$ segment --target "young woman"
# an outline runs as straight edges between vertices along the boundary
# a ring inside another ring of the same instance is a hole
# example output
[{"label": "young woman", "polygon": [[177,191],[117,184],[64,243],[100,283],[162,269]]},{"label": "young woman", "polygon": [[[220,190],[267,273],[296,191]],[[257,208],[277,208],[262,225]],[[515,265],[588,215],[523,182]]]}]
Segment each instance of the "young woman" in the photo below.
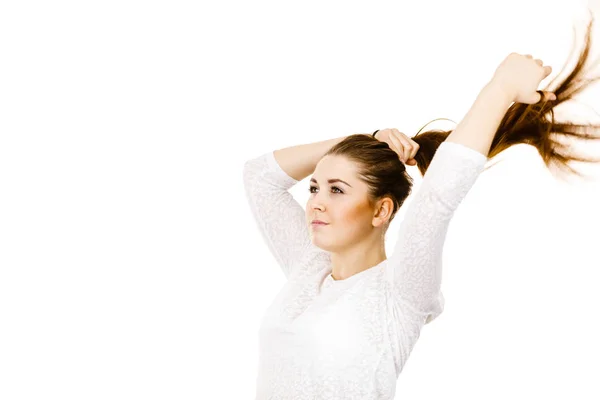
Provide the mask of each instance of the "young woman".
[{"label": "young woman", "polygon": [[[453,131],[427,131],[411,138],[395,129],[378,130],[375,135],[359,134],[276,150],[246,162],[243,176],[248,201],[259,230],[286,277],[287,282],[265,314],[261,324],[257,399],[393,399],[398,377],[424,326],[442,313],[444,302],[440,289],[442,251],[447,230],[454,212],[475,182],[489,158],[518,143],[527,143],[536,147],[548,166],[553,161],[565,166],[569,160],[598,161],[560,153],[561,144],[551,135],[600,138],[588,134],[600,126],[554,122],[553,108],[569,99],[592,81],[581,76],[589,52],[592,21],[588,27],[585,47],[576,66],[566,79],[551,90],[537,91],[538,86],[551,72],[551,68],[532,56],[512,53],[500,64],[464,118]],[[411,191],[412,179],[406,172],[405,164],[417,167],[424,178],[408,209],[391,257],[385,255],[384,236],[391,221]],[[311,173],[310,196],[304,210],[287,190]]]}]

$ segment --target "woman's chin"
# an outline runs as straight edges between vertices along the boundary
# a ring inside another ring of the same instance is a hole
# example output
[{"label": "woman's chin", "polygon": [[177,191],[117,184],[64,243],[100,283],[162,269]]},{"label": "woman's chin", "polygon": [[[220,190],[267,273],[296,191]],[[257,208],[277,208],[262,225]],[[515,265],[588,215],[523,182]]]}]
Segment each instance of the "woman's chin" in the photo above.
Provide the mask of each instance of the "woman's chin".
[{"label": "woman's chin", "polygon": [[316,235],[311,237],[311,241],[314,246],[324,251],[330,252],[334,250],[333,246],[327,241],[322,238],[319,237],[319,235]]}]

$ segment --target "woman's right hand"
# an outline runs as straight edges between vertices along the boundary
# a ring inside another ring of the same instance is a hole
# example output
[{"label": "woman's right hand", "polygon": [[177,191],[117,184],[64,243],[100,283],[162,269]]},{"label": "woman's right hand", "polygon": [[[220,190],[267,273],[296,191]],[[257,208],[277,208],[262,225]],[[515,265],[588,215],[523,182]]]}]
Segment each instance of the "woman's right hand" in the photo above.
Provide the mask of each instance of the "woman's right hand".
[{"label": "woman's right hand", "polygon": [[419,149],[419,144],[397,129],[393,128],[386,128],[388,129],[379,130],[376,134],[375,138],[383,142],[387,143],[390,148],[398,154],[400,161],[407,165],[414,166],[418,164],[414,158]]},{"label": "woman's right hand", "polygon": [[[532,104],[541,101],[541,97],[537,90],[540,82],[548,76],[553,69],[549,66],[544,66],[542,60],[538,59],[533,59],[532,55],[523,55],[513,52],[507,56],[497,68],[491,82],[498,85],[508,94],[510,101],[519,103]],[[546,100],[556,100],[556,96],[553,92],[544,91]]]}]

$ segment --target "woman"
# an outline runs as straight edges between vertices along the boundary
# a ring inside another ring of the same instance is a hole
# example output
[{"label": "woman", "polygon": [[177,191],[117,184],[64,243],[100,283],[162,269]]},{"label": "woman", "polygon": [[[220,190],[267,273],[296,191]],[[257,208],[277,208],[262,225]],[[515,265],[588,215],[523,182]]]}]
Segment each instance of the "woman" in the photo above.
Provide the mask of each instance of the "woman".
[{"label": "woman", "polygon": [[[244,184],[251,210],[261,233],[288,280],[265,314],[261,324],[257,399],[393,399],[397,379],[424,326],[441,314],[444,302],[440,289],[442,251],[447,230],[454,212],[482,172],[488,159],[515,144],[526,143],[535,146],[547,165],[554,161],[565,167],[570,160],[597,161],[559,153],[561,144],[551,137],[551,133],[580,137],[600,126],[555,122],[552,109],[569,99],[593,80],[580,77],[589,52],[592,20],[587,28],[586,45],[570,75],[553,90],[537,91],[538,84],[551,73],[551,68],[532,56],[512,53],[500,64],[464,118],[453,131],[428,131],[410,138],[395,129],[384,129],[372,135],[359,134],[276,150],[246,162],[244,170]],[[424,179],[406,213],[391,258],[385,255],[384,235],[396,213],[411,192],[412,182],[404,164],[418,167]],[[310,196],[304,211],[287,190],[311,173]]]}]

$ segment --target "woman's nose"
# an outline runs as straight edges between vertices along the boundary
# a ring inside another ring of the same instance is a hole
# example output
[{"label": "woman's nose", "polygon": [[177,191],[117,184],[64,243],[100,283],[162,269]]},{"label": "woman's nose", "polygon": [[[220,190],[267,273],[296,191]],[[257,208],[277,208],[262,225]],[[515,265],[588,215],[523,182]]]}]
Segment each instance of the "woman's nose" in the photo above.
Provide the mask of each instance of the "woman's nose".
[{"label": "woman's nose", "polygon": [[317,209],[321,211],[325,210],[327,201],[326,194],[323,194],[320,192],[316,193],[314,193],[309,201],[310,207],[312,209]]},{"label": "woman's nose", "polygon": [[309,203],[310,210],[311,209],[317,209],[321,211],[323,211],[324,207],[323,203],[321,200],[313,198]]}]

